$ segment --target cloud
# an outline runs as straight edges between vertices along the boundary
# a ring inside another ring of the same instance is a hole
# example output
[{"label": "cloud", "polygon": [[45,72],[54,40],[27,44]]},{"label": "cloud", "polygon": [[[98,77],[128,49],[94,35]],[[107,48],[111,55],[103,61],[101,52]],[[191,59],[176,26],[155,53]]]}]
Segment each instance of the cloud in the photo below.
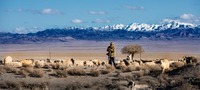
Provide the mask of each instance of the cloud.
[{"label": "cloud", "polygon": [[48,15],[57,15],[62,14],[64,13],[58,10],[49,8],[45,8],[40,10],[26,9],[18,9],[15,11],[21,12],[25,12],[37,14]]},{"label": "cloud", "polygon": [[75,19],[71,21],[72,23],[79,24],[83,22],[83,21],[79,19]]},{"label": "cloud", "polygon": [[106,15],[107,13],[108,12],[100,11],[89,11],[89,14],[94,15]]},{"label": "cloud", "polygon": [[175,21],[176,22],[180,22],[180,20],[168,19],[164,19],[160,22],[163,23],[169,23]]},{"label": "cloud", "polygon": [[108,20],[106,20],[96,19],[91,22],[93,23],[110,23],[112,21]]},{"label": "cloud", "polygon": [[183,14],[179,16],[178,19],[180,19],[182,21],[191,23],[200,24],[200,17],[196,16],[192,14]]},{"label": "cloud", "polygon": [[42,14],[60,14],[62,13],[58,10],[48,8],[44,8],[46,9],[40,10],[41,15]]},{"label": "cloud", "polygon": [[181,20],[182,19],[186,19],[184,20],[190,19],[194,17],[194,15],[190,14],[184,14],[180,15]]},{"label": "cloud", "polygon": [[125,5],[124,7],[130,10],[144,10],[144,7],[142,6],[133,6]]},{"label": "cloud", "polygon": [[196,16],[192,14],[184,13],[186,14],[183,14],[179,16],[172,18],[163,19],[161,23],[168,23],[173,21],[180,22],[190,23],[195,24],[200,24],[200,17]]}]

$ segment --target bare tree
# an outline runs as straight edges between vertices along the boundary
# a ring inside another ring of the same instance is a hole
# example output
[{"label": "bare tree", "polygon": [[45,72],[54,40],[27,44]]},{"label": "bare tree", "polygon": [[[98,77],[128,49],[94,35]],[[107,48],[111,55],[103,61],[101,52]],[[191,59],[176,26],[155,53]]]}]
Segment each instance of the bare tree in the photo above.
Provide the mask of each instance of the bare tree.
[{"label": "bare tree", "polygon": [[132,61],[134,56],[134,55],[138,53],[140,53],[140,57],[141,57],[141,53],[145,51],[143,49],[140,45],[136,44],[132,44],[134,45],[128,45],[122,48],[121,51],[122,54],[130,54],[131,56]]}]

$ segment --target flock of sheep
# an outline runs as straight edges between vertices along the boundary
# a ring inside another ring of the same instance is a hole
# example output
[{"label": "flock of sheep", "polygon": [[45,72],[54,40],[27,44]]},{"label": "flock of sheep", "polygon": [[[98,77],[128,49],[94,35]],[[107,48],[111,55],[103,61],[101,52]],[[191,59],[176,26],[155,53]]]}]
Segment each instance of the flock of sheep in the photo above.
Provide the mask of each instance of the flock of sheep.
[{"label": "flock of sheep", "polygon": [[[59,64],[62,68],[62,66],[65,67],[84,66],[95,67],[101,66],[100,65],[104,66],[108,66],[108,64],[107,63],[97,59],[89,60],[85,61],[81,60],[74,60],[73,58],[69,60],[52,60],[48,59],[46,60],[36,60],[36,61],[32,59],[27,59],[18,61],[14,61],[11,56],[6,56],[8,57],[5,57],[3,61],[2,60],[3,65],[7,66],[16,67],[21,67],[32,66],[39,67],[41,68],[46,66],[47,65],[52,66],[50,65]],[[197,58],[192,56],[188,57],[184,56],[182,60],[178,60],[174,61],[166,59],[154,60],[142,60],[136,61],[138,60],[132,61],[122,60],[116,61],[117,68],[130,67],[134,67],[151,66],[160,66],[162,69],[162,73],[163,73],[167,70],[173,69],[173,67],[181,67],[187,64],[192,63],[190,64],[197,63]]]}]

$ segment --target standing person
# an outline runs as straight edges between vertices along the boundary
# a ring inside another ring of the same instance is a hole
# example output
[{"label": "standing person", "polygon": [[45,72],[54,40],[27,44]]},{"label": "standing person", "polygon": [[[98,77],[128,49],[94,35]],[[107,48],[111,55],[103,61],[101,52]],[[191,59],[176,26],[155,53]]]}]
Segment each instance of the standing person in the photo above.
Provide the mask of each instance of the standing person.
[{"label": "standing person", "polygon": [[109,53],[107,53],[109,61],[109,64],[112,65],[113,64],[116,68],[115,59],[115,47],[113,42],[112,41],[108,47],[107,48],[107,52]]}]

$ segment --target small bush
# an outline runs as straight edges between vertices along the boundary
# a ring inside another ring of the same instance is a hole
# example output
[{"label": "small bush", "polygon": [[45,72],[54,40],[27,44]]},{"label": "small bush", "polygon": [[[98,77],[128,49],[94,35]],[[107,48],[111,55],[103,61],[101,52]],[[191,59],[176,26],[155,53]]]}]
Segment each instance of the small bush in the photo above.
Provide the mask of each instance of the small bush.
[{"label": "small bush", "polygon": [[43,77],[45,72],[39,69],[37,69],[33,71],[29,74],[29,76],[34,77]]},{"label": "small bush", "polygon": [[0,75],[4,74],[6,71],[3,66],[0,66]]},{"label": "small bush", "polygon": [[79,82],[74,82],[76,83],[71,83],[67,85],[66,84],[65,90],[71,90],[82,89],[84,86]]},{"label": "small bush", "polygon": [[76,68],[72,69],[71,69],[67,71],[69,73],[67,74],[74,75],[86,75],[86,72],[84,70]]},{"label": "small bush", "polygon": [[107,69],[105,70],[101,70],[101,74],[108,74],[112,71]]},{"label": "small bush", "polygon": [[109,71],[114,71],[115,69],[115,67],[110,65],[106,65],[106,69],[111,70]]},{"label": "small bush", "polygon": [[98,70],[94,70],[93,68],[90,72],[91,75],[97,77],[100,75],[100,71]]},{"label": "small bush", "polygon": [[28,73],[30,73],[34,71],[35,70],[31,67],[22,67],[21,70],[23,70],[27,72]]},{"label": "small bush", "polygon": [[53,74],[57,77],[67,77],[67,71],[63,70],[56,70],[55,74]]},{"label": "small bush", "polygon": [[5,66],[3,67],[6,72],[9,73],[14,73],[15,71],[15,69],[13,67],[9,66]]},{"label": "small bush", "polygon": [[160,84],[159,80],[156,78],[149,76],[143,76],[139,78],[139,81],[144,82],[153,87],[154,88],[159,86]]},{"label": "small bush", "polygon": [[29,73],[28,73],[24,70],[20,70],[19,72],[19,76],[20,75],[23,77],[27,77]]},{"label": "small bush", "polygon": [[31,90],[50,90],[48,89],[49,85],[49,82],[40,82],[30,83],[22,82],[23,84],[22,83],[23,87],[27,88]]},{"label": "small bush", "polygon": [[4,81],[0,83],[0,88],[9,89],[13,89],[20,90],[21,86],[18,82],[12,81]]}]

